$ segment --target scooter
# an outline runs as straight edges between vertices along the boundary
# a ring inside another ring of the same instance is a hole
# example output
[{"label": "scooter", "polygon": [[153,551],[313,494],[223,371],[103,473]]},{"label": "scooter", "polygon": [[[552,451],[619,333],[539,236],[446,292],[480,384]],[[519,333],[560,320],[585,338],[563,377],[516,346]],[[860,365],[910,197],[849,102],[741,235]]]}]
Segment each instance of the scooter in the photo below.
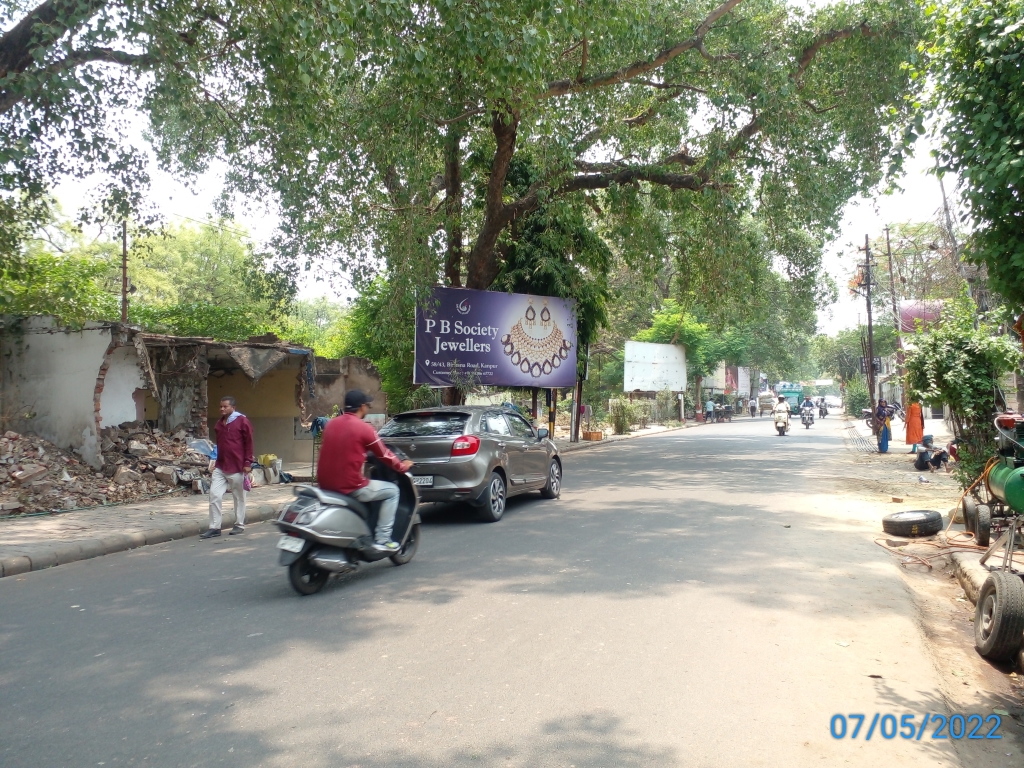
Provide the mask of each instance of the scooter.
[{"label": "scooter", "polygon": [[808,430],[814,422],[814,409],[811,407],[803,407],[801,410],[801,422]]},{"label": "scooter", "polygon": [[818,409],[820,418],[825,418],[828,414],[828,408],[825,403],[821,403]]},{"label": "scooter", "polygon": [[774,423],[780,437],[785,435],[788,432],[790,427],[790,420],[788,410],[779,410],[774,413]]},{"label": "scooter", "polygon": [[399,486],[400,495],[392,537],[400,546],[400,550],[391,556],[374,548],[374,532],[377,522],[380,502],[363,503],[347,495],[323,490],[313,486],[300,485],[295,490],[296,498],[284,507],[275,524],[283,534],[278,542],[279,564],[287,567],[290,584],[301,595],[312,595],[323,589],[331,575],[348,573],[357,569],[359,562],[374,562],[388,557],[396,566],[410,562],[417,551],[420,538],[420,517],[417,510],[418,496],[409,474],[393,471],[373,457],[368,457],[373,478],[395,483]]}]

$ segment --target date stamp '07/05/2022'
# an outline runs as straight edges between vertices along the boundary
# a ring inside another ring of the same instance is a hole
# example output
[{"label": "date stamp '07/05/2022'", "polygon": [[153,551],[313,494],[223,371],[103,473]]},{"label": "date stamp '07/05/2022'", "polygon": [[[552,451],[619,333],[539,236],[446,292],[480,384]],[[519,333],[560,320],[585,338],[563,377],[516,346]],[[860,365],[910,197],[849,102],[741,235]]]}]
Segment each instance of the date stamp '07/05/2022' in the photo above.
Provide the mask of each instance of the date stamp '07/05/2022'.
[{"label": "date stamp '07/05/2022'", "polygon": [[1002,721],[1000,714],[982,715],[978,714],[945,716],[940,714],[927,714],[917,723],[917,715],[909,714],[900,715],[875,713],[865,729],[867,718],[864,714],[833,714],[830,723],[830,732],[834,739],[853,739],[862,738],[867,741],[877,734],[883,739],[890,740],[899,737],[906,740],[937,739],[968,739],[972,740],[987,739],[1003,739],[999,731]]}]

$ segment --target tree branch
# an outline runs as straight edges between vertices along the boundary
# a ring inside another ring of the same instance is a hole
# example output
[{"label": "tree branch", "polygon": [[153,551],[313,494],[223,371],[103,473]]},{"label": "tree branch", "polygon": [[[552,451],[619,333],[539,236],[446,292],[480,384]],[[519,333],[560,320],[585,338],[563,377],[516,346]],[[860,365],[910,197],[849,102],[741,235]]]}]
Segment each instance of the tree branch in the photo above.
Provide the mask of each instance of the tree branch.
[{"label": "tree branch", "polygon": [[33,51],[50,48],[68,32],[80,26],[107,4],[107,0],[46,0],[0,37],[0,79],[9,75],[23,72],[35,63]]},{"label": "tree branch", "polygon": [[807,46],[803,50],[791,78],[794,82],[799,83],[806,71],[810,66],[822,48],[835,42],[853,37],[858,34],[864,37],[876,37],[884,33],[888,28],[888,26],[874,29],[865,21],[859,25],[842,29],[828,31],[818,36]]},{"label": "tree branch", "polygon": [[562,80],[549,82],[547,88],[539,97],[543,99],[569,94],[568,93],[605,87],[627,81],[652,71],[658,69],[687,51],[703,46],[703,39],[717,21],[745,0],[726,0],[706,16],[695,30],[692,37],[662,51],[650,60],[636,62],[620,69],[577,80]]}]

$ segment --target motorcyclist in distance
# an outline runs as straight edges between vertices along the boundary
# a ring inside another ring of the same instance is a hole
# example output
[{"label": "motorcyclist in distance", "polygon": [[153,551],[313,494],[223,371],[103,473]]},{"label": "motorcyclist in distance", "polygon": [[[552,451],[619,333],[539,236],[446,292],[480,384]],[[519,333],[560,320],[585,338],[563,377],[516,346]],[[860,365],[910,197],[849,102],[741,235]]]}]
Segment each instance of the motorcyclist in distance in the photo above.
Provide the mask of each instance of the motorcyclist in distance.
[{"label": "motorcyclist in distance", "polygon": [[813,410],[815,406],[813,402],[809,396],[805,395],[800,407],[802,411],[805,408],[809,408]]}]

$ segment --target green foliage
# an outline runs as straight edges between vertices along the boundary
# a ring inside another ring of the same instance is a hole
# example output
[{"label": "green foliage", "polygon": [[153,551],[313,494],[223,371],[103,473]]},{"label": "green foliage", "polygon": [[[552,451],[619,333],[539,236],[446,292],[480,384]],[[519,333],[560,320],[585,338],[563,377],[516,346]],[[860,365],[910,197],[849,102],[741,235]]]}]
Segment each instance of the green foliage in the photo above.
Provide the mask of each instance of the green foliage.
[{"label": "green foliage", "polygon": [[639,420],[639,414],[637,409],[637,405],[625,398],[620,397],[610,402],[609,418],[613,428],[614,434],[620,435],[629,433],[633,424]]},{"label": "green foliage", "polygon": [[973,225],[966,257],[987,267],[991,287],[1016,307],[1024,307],[1024,200],[1020,194],[1024,177],[1024,79],[1021,67],[1024,50],[1024,4],[1021,0],[952,0],[928,8],[931,25],[929,37],[921,46],[922,57],[913,75],[931,86],[916,122],[907,129],[908,142],[925,133],[925,120],[931,114],[937,116],[941,169],[957,173]]},{"label": "green foliage", "polygon": [[962,459],[957,468],[958,478],[965,487],[977,477],[990,453],[995,431],[991,422],[1000,407],[996,394],[1000,377],[1014,368],[1021,355],[1020,345],[1004,335],[994,335],[994,329],[982,323],[977,330],[973,327],[975,312],[973,304],[967,299],[962,298],[945,306],[940,326],[926,333],[917,333],[912,348],[907,352],[905,381],[909,397],[926,403],[948,405],[951,412],[955,435],[964,440],[961,449]]},{"label": "green foliage", "polygon": [[863,409],[871,407],[871,399],[864,378],[859,376],[846,381],[844,403],[846,414],[855,418],[859,418]]},{"label": "green foliage", "polygon": [[347,311],[342,305],[335,303],[324,297],[311,301],[296,301],[291,304],[286,315],[281,318],[275,331],[281,338],[313,349],[317,355],[330,358],[341,357],[347,331]]},{"label": "green foliage", "polygon": [[[860,362],[862,357],[866,356],[862,346],[862,338],[866,339],[867,331],[865,327],[840,330],[834,338],[821,334],[815,337],[812,344],[813,356],[819,372],[837,379],[842,383],[849,383],[861,375]],[[875,356],[886,357],[895,353],[898,345],[898,339],[894,324],[884,323],[873,326],[873,345]]]},{"label": "green foliage", "polygon": [[414,406],[418,398],[422,399],[425,394],[411,382],[414,363],[414,334],[409,332],[415,312],[415,296],[410,292],[396,291],[394,286],[381,277],[367,285],[360,296],[352,305],[348,313],[345,330],[339,351],[343,354],[366,357],[373,362],[382,378],[382,387],[387,395],[389,412],[396,413]]},{"label": "green foliage", "polygon": [[20,257],[16,274],[13,270],[4,274],[0,286],[0,312],[17,315],[49,314],[55,316],[63,325],[80,326],[87,321],[107,317],[116,302],[113,297],[102,289],[102,280],[109,266],[104,260],[82,255],[53,254],[36,248]]}]

